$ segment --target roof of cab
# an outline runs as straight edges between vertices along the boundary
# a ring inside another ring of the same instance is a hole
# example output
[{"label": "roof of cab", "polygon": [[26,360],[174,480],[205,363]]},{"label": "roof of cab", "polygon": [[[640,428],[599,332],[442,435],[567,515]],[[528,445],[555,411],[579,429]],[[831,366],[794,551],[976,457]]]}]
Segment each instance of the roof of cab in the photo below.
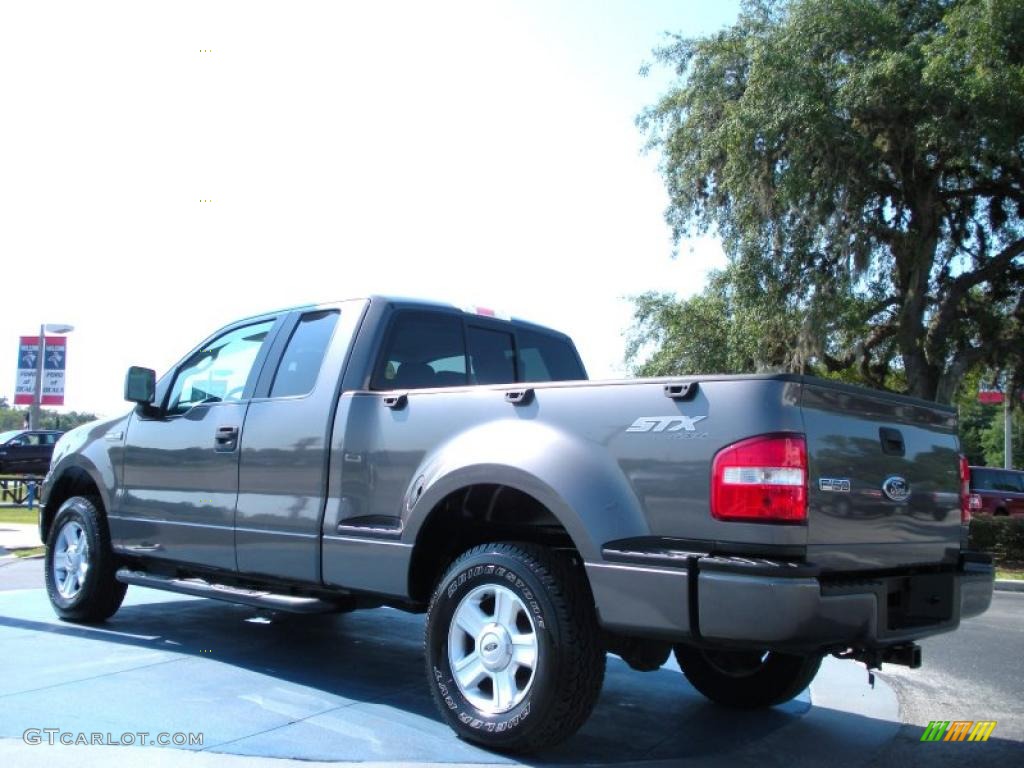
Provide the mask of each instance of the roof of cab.
[{"label": "roof of cab", "polygon": [[500,315],[483,307],[465,308],[449,303],[426,299],[388,295],[372,294],[368,296],[357,296],[330,302],[301,304],[260,313],[234,321],[232,325],[242,322],[261,318],[282,313],[303,310],[312,310],[337,304],[343,301],[362,300],[380,304],[381,303],[404,309],[440,309],[480,317],[490,321],[510,323],[525,329],[532,329],[547,333],[569,338],[564,332],[510,315]]},{"label": "roof of cab", "polygon": [[369,297],[370,302],[386,303],[404,309],[422,308],[429,309],[441,309],[481,318],[490,321],[502,323],[509,323],[525,329],[531,329],[568,338],[564,332],[508,314],[503,313],[478,305],[462,307],[450,303],[424,299],[406,297],[379,295],[374,294]]}]

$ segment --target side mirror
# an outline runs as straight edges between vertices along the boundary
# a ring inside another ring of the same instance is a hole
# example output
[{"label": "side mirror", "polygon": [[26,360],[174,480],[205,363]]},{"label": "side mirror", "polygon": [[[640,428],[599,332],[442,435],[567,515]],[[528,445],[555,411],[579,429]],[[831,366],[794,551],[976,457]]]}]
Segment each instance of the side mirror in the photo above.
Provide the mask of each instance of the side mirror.
[{"label": "side mirror", "polygon": [[155,396],[156,382],[155,372],[151,369],[132,365],[127,372],[124,387],[124,396],[125,400],[143,405],[152,405]]}]

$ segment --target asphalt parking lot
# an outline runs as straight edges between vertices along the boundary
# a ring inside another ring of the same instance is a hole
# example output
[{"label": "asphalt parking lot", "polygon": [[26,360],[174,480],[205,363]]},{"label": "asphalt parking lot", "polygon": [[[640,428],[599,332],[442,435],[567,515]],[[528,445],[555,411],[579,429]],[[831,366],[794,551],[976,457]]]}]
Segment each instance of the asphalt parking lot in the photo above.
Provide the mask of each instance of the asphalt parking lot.
[{"label": "asphalt parking lot", "polygon": [[[56,620],[39,585],[39,560],[0,568],[0,657],[4,660],[0,691],[0,761],[10,765],[118,762],[192,766],[250,764],[254,758],[393,763],[517,764],[512,760],[459,741],[437,717],[423,680],[422,618],[387,609],[336,616],[272,619],[252,609],[132,587],[122,610],[104,626],[85,627]],[[869,689],[863,666],[829,659],[809,692],[787,705],[766,712],[737,713],[709,704],[688,685],[671,662],[655,673],[637,673],[610,656],[607,680],[595,714],[574,738],[551,752],[529,758],[527,765],[622,764],[793,766],[818,765],[826,754],[831,767],[891,764],[893,756],[910,765],[1005,763],[1009,756],[1024,752],[1020,695],[1024,595],[999,594],[989,622],[1006,635],[1016,659],[1009,668],[976,652],[963,659],[943,644],[960,635],[930,640],[939,664],[921,671],[888,673]],[[23,733],[32,728],[91,733],[203,733],[201,747],[65,747],[24,744]],[[920,735],[928,719],[1000,719],[991,741],[983,744],[920,744]],[[965,688],[957,681],[973,669],[993,678],[991,690],[984,678]],[[974,645],[993,629],[980,627],[962,631]]]}]

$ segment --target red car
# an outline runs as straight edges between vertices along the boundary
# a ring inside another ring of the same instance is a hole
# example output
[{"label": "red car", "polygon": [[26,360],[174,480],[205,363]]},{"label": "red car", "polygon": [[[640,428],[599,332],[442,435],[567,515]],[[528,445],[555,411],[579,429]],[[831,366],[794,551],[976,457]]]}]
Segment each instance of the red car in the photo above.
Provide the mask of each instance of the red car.
[{"label": "red car", "polygon": [[969,506],[972,514],[988,514],[998,516],[1019,515],[1024,517],[1024,472],[997,468],[971,466],[970,471],[970,489]]}]

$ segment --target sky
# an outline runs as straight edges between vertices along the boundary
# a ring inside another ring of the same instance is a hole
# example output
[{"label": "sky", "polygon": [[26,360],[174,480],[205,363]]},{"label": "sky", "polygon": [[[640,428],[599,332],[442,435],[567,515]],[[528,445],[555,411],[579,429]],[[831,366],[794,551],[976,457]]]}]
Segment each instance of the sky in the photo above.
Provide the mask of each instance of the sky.
[{"label": "sky", "polygon": [[205,336],[234,319],[280,307],[382,293],[485,306],[565,331],[574,338],[592,378],[621,377],[631,295],[654,289],[688,296],[702,289],[708,271],[725,263],[719,242],[708,236],[681,243],[677,259],[663,214],[668,201],[654,155],[644,155],[635,116],[669,87],[672,73],[657,69],[645,79],[637,72],[667,31],[704,35],[735,21],[739,2],[639,0],[545,0],[450,2],[5,2],[0,2],[0,91],[4,140],[0,144],[0,395],[14,400],[18,336],[35,334],[41,322],[75,325],[67,341],[66,408],[112,416],[128,410],[122,398],[124,372],[132,363],[164,372]]}]

